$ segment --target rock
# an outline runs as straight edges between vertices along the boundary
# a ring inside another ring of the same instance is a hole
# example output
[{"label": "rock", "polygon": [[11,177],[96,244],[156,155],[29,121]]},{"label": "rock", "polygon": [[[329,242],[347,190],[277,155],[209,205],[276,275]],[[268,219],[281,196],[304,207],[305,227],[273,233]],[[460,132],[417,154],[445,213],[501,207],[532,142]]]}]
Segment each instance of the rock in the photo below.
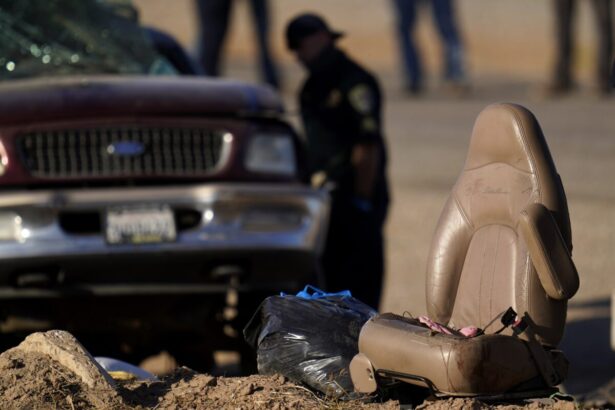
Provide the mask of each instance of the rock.
[{"label": "rock", "polygon": [[201,378],[200,384],[203,385],[210,387],[214,387],[217,386],[217,378],[209,375],[202,375]]},{"label": "rock", "polygon": [[9,359],[9,364],[7,367],[10,369],[19,369],[25,367],[25,365],[22,359],[11,359],[10,361]]},{"label": "rock", "polygon": [[248,384],[243,384],[240,388],[237,393],[237,396],[248,396],[252,394],[256,391],[256,385],[253,383],[246,383]]},{"label": "rock", "polygon": [[176,360],[168,352],[164,351],[156,355],[148,357],[142,361],[139,365],[139,367],[149,372],[158,376],[162,376],[172,374],[178,365]]},{"label": "rock", "polygon": [[22,351],[26,353],[34,352],[47,355],[74,373],[89,387],[97,391],[115,393],[115,383],[108,373],[101,367],[84,347],[78,342],[76,338],[66,331],[56,330],[34,333],[28,336],[21,344],[14,348]]}]

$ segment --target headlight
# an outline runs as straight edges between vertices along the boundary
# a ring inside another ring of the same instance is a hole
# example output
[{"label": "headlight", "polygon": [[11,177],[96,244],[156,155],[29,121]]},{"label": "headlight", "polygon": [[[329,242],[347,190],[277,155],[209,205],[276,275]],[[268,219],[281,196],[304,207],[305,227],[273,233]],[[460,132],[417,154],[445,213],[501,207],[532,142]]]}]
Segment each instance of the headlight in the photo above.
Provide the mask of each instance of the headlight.
[{"label": "headlight", "polygon": [[[28,239],[23,235],[22,224],[22,220],[20,216],[14,213],[10,212],[0,212],[0,241],[21,241]],[[27,234],[30,232],[26,230]]]},{"label": "headlight", "polygon": [[8,155],[4,146],[0,140],[0,176],[4,175],[6,171],[8,164]]},{"label": "headlight", "polygon": [[245,160],[245,166],[250,171],[256,172],[277,174],[287,176],[292,176],[296,174],[296,163],[295,152],[292,138],[284,134],[263,134],[252,137],[249,143]]}]

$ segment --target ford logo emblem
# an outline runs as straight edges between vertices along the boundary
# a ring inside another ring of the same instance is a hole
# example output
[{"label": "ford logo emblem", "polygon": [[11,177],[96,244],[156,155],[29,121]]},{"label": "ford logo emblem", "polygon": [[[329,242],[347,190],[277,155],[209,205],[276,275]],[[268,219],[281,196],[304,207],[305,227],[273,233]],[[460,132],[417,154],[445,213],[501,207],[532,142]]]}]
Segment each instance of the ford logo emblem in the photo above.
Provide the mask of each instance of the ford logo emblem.
[{"label": "ford logo emblem", "polygon": [[117,141],[110,144],[107,148],[107,153],[110,155],[114,155],[124,157],[128,157],[139,156],[145,153],[145,145],[140,142],[136,141]]}]

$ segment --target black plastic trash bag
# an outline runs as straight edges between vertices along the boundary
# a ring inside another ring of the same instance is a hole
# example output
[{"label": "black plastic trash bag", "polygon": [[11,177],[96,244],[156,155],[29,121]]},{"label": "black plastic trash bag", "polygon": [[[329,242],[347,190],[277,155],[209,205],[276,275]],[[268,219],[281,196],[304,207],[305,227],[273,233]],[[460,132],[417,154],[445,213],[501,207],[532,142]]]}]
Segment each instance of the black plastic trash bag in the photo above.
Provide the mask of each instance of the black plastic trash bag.
[{"label": "black plastic trash bag", "polygon": [[363,324],[377,313],[367,305],[352,297],[348,291],[332,294],[326,294],[314,288],[307,287],[299,296],[286,295],[270,297],[264,300],[251,320],[243,331],[245,339],[257,352],[258,371],[262,374],[281,374],[293,381],[303,383],[327,395],[340,397],[353,392],[353,387],[348,368],[350,362],[358,350],[358,337]]}]

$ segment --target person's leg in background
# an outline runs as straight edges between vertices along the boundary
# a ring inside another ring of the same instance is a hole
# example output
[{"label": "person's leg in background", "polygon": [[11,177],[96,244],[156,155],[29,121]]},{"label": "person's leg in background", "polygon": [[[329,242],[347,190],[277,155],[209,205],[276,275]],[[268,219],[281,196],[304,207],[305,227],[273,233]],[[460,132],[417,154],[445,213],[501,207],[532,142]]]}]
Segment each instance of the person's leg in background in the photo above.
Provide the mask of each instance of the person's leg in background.
[{"label": "person's leg in background", "polygon": [[457,25],[454,5],[452,0],[431,0],[433,8],[433,14],[437,27],[442,39],[444,54],[444,78],[447,82],[457,84],[465,83],[464,56],[464,52]]},{"label": "person's leg in background", "polygon": [[597,72],[597,84],[600,93],[607,94],[611,92],[610,75],[613,53],[613,40],[612,11],[612,0],[593,0],[593,2],[599,41],[598,47]]},{"label": "person's leg in background", "polygon": [[267,0],[251,0],[251,3],[258,43],[260,64],[264,81],[275,88],[279,88],[280,86],[278,71],[271,55],[269,44],[269,10]]},{"label": "person's leg in background", "polygon": [[219,76],[220,72],[220,64],[221,54],[227,32],[232,0],[197,0],[197,12],[199,21],[200,29],[198,59],[203,69],[206,76]]},{"label": "person's leg in background", "polygon": [[326,292],[336,292],[349,289],[353,296],[372,307],[378,309],[380,302],[384,271],[384,250],[381,224],[373,212],[366,213],[355,208],[347,198],[338,198],[332,200],[329,231],[322,259],[322,264],[326,281]]},{"label": "person's leg in background", "polygon": [[332,197],[327,235],[326,241],[321,260],[321,263],[325,278],[324,289],[328,292],[335,292],[349,288],[352,281],[352,273],[346,273],[348,269],[346,269],[347,262],[352,256],[352,251],[351,246],[352,240],[350,230],[352,222],[349,218],[349,214],[346,207],[343,202],[335,197]]},{"label": "person's leg in background", "polygon": [[385,269],[384,248],[384,239],[382,233],[382,227],[372,224],[373,225],[362,228],[362,238],[363,244],[359,247],[362,257],[357,259],[355,273],[357,277],[354,290],[357,298],[377,310],[380,308]]},{"label": "person's leg in background", "polygon": [[571,72],[572,56],[572,42],[573,23],[575,7],[575,0],[553,0],[553,4],[555,8],[555,14],[556,20],[555,24],[556,34],[556,60],[554,74],[550,92],[555,94],[570,91],[573,85]]},{"label": "person's leg in background", "polygon": [[397,37],[400,51],[403,61],[404,72],[406,84],[406,89],[413,94],[419,93],[422,89],[422,70],[419,52],[415,46],[413,38],[416,15],[416,0],[393,0],[395,9]]}]

